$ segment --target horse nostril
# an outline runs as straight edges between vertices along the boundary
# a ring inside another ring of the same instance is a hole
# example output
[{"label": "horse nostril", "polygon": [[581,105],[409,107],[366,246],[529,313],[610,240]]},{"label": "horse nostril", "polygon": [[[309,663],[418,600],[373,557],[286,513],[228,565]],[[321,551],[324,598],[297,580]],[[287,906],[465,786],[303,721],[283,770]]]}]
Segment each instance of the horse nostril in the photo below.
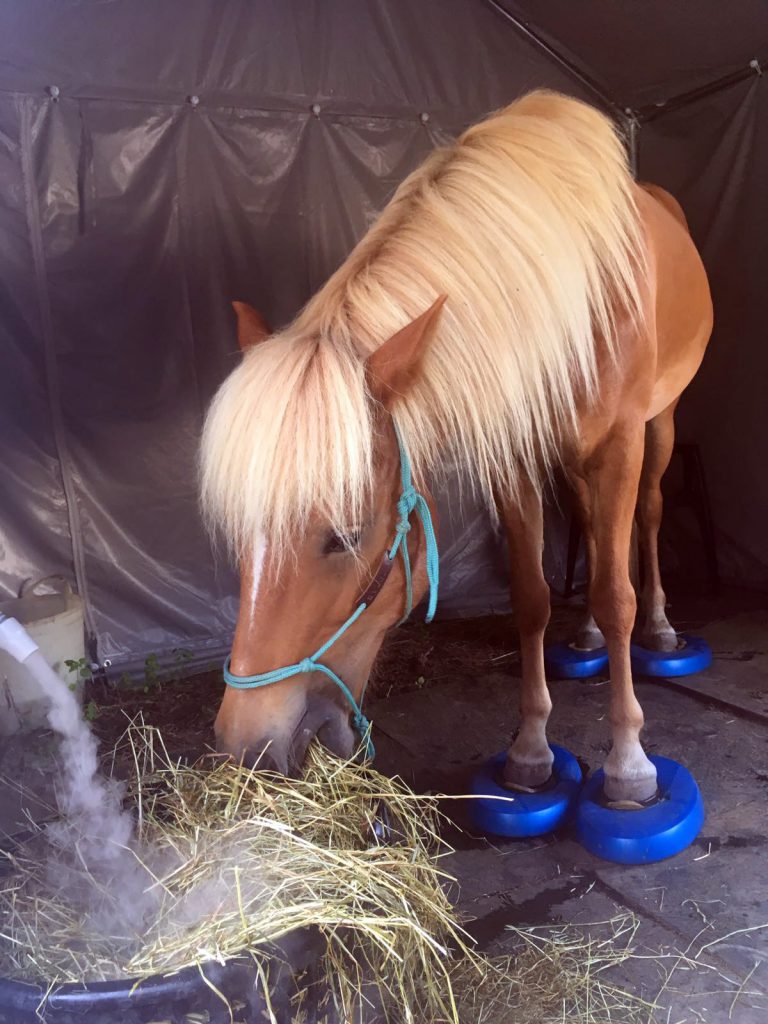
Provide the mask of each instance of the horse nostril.
[{"label": "horse nostril", "polygon": [[273,772],[285,776],[289,774],[288,756],[285,751],[278,748],[274,741],[267,745],[255,747],[250,745],[243,750],[243,763],[256,770]]},{"label": "horse nostril", "polygon": [[356,745],[355,735],[349,723],[349,712],[322,694],[315,694],[308,700],[306,709],[293,734],[290,746],[289,758],[291,770],[299,773],[310,745],[315,738],[325,747],[339,757],[347,758],[353,754]]},{"label": "horse nostril", "polygon": [[297,775],[303,764],[309,746],[316,734],[316,729],[308,724],[304,724],[294,734],[291,753],[291,764],[292,774]]},{"label": "horse nostril", "polygon": [[331,716],[321,727],[318,731],[317,736],[320,742],[335,755],[344,759],[348,759],[353,755],[358,741],[349,721],[349,716],[340,711]]},{"label": "horse nostril", "polygon": [[283,775],[288,775],[288,759],[286,751],[274,740],[266,740],[257,744],[227,740],[222,736],[216,735],[216,748],[219,753],[228,754],[236,761],[241,761],[244,766],[248,768],[273,772]]}]

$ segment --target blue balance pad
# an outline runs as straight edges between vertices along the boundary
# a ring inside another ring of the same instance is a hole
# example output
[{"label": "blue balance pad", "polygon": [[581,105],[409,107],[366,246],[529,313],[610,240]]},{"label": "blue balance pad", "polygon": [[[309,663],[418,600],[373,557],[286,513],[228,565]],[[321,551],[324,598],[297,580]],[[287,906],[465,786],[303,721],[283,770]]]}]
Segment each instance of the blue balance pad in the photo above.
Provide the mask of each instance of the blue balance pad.
[{"label": "blue balance pad", "polygon": [[603,805],[603,770],[596,771],[584,786],[576,808],[575,823],[577,837],[583,846],[598,857],[622,864],[642,864],[655,862],[674,856],[690,845],[698,835],[704,822],[704,807],[699,787],[690,772],[682,765],[668,758],[651,755],[650,759],[657,769],[658,800],[648,807],[636,810],[612,809]]},{"label": "blue balance pad", "polygon": [[605,647],[598,648],[590,651],[577,648],[567,643],[558,643],[545,647],[545,664],[548,674],[555,678],[563,679],[586,678],[597,675],[608,670],[608,654]]},{"label": "blue balance pad", "polygon": [[[687,635],[681,635],[682,645],[674,651],[666,652],[647,649],[635,643],[631,644],[632,671],[639,675],[670,678],[688,676],[704,670],[712,664],[713,657],[711,649],[704,639]],[[588,678],[608,671],[608,655],[605,647],[589,651],[579,649],[566,642],[548,646],[545,650],[545,663],[548,674],[558,679]]]},{"label": "blue balance pad", "polygon": [[682,634],[679,639],[683,643],[677,650],[666,652],[646,649],[635,643],[631,644],[631,658],[633,673],[656,677],[682,677],[702,671],[711,665],[713,658],[711,649],[704,639]]},{"label": "blue balance pad", "polygon": [[489,760],[474,778],[471,791],[476,797],[470,801],[470,811],[474,825],[484,833],[507,837],[530,837],[548,833],[563,824],[575,804],[582,781],[581,769],[575,757],[562,747],[550,745],[554,758],[551,783],[531,794],[508,789],[502,785],[501,779],[508,752],[503,751]]}]

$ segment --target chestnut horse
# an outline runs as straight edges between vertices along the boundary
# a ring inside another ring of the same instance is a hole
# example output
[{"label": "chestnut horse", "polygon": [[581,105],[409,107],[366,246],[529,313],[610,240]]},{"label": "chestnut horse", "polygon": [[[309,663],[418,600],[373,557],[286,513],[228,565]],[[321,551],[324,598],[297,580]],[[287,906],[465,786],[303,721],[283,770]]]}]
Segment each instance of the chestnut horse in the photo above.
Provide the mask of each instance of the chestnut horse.
[{"label": "chestnut horse", "polygon": [[[552,758],[545,731],[551,704],[545,678],[543,642],[551,605],[542,567],[542,486],[555,466],[564,467],[580,503],[590,559],[589,619],[580,638],[589,647],[605,641],[610,658],[612,747],[604,766],[608,799],[642,801],[655,793],[655,770],[639,743],[644,716],[633,690],[629,649],[638,606],[629,573],[629,548],[636,509],[646,570],[638,625],[645,645],[665,648],[675,641],[665,614],[656,547],[661,514],[660,480],[671,456],[674,407],[702,360],[713,322],[707,278],[677,203],[662,190],[633,183],[620,139],[608,119],[587,105],[550,92],[534,92],[468,130],[453,146],[435,152],[408,178],[352,253],[288,328],[271,337],[256,311],[238,304],[239,336],[245,357],[219,390],[206,422],[202,452],[202,495],[206,515],[223,533],[241,564],[241,603],[228,679],[254,678],[257,689],[228,686],[215,725],[220,749],[253,759],[267,746],[270,763],[286,773],[296,768],[313,736],[344,755],[354,747],[347,700],[359,701],[382,640],[404,611],[406,576],[399,559],[380,571],[398,526],[413,566],[414,599],[427,591],[425,526],[408,527],[395,511],[401,492],[398,439],[409,457],[415,481],[431,507],[427,482],[458,463],[508,534],[512,596],[520,633],[522,668],[520,728],[508,754],[504,778],[511,786],[536,787],[549,779]],[[365,607],[325,652],[323,671],[313,670],[306,657],[334,636],[361,602]]]}]

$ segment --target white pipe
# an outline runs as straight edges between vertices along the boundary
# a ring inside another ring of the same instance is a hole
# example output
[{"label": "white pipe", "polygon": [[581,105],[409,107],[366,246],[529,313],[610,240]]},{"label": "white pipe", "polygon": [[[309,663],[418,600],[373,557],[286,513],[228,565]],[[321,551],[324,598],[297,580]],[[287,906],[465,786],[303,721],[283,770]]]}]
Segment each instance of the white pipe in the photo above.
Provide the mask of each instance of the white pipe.
[{"label": "white pipe", "polygon": [[50,726],[61,735],[63,762],[57,793],[60,809],[79,831],[89,836],[93,847],[90,857],[103,862],[120,855],[120,851],[131,839],[134,825],[131,816],[120,811],[120,793],[100,776],[98,768],[97,742],[84,718],[77,697],[48,664],[39,648],[19,622],[12,618],[4,618],[0,623],[0,647],[21,663],[31,673],[50,702],[47,715]]},{"label": "white pipe", "polygon": [[32,639],[21,624],[16,619],[6,616],[0,616],[0,647],[23,665],[31,655],[40,648]]},{"label": "white pipe", "polygon": [[[50,702],[47,716],[51,727],[69,739],[88,732],[87,726],[83,720],[78,700],[68,687],[53,670],[49,665],[35,642],[20,623],[15,618],[5,617],[0,622],[0,649],[4,650],[25,667],[31,673]],[[96,765],[94,741],[93,767]]]}]

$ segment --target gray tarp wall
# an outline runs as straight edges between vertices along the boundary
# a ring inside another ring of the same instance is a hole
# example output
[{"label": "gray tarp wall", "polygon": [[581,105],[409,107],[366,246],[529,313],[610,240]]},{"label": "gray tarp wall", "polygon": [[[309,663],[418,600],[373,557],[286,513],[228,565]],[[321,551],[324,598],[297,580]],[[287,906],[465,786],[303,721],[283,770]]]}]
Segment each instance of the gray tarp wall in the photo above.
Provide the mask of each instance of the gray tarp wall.
[{"label": "gray tarp wall", "polygon": [[[718,320],[716,340],[680,414],[681,434],[700,443],[712,495],[723,574],[747,583],[768,583],[766,448],[768,363],[764,307],[767,248],[768,95],[760,63],[768,60],[768,9],[757,1],[680,3],[669,0],[512,3],[462,0],[0,0],[0,465],[2,469],[0,593],[14,594],[23,578],[57,570],[72,576],[85,600],[95,655],[118,669],[183,646],[202,660],[217,657],[228,642],[236,612],[236,581],[230,569],[213,558],[197,514],[195,454],[204,408],[237,356],[229,299],[249,299],[277,326],[285,322],[344,256],[397,184],[429,151],[481,116],[534,86],[549,86],[594,101],[628,125],[635,118],[640,175],[669,187],[683,203],[712,275]],[[444,606],[455,611],[504,606],[504,559],[481,514],[468,508],[465,521],[443,524]],[[561,574],[560,528],[547,556],[550,577]]]}]

